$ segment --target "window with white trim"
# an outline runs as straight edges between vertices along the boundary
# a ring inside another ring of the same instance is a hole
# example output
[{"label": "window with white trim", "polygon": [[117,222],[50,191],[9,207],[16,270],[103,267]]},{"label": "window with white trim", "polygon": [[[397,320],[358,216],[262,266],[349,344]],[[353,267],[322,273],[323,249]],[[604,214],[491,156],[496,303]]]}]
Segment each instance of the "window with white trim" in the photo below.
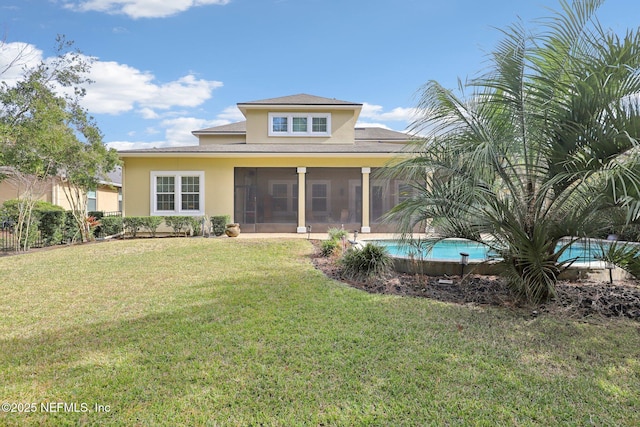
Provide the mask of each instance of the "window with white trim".
[{"label": "window with white trim", "polygon": [[151,171],[151,215],[200,215],[204,214],[204,172],[200,171]]},{"label": "window with white trim", "polygon": [[310,209],[312,211],[316,214],[324,214],[328,215],[331,209],[330,188],[330,181],[326,180],[312,180],[308,181],[309,189]]},{"label": "window with white trim", "polygon": [[403,202],[411,198],[414,192],[413,187],[408,183],[404,181],[396,181],[396,198],[395,202],[398,204]]},{"label": "window with white trim", "polygon": [[92,212],[97,211],[97,192],[94,190],[89,190],[87,193],[87,210],[88,212]]},{"label": "window with white trim", "polygon": [[269,136],[330,136],[331,122],[331,113],[269,113]]},{"label": "window with white trim", "polygon": [[271,200],[272,210],[274,215],[287,215],[296,213],[298,209],[298,185],[297,181],[291,180],[269,180],[269,193]]}]

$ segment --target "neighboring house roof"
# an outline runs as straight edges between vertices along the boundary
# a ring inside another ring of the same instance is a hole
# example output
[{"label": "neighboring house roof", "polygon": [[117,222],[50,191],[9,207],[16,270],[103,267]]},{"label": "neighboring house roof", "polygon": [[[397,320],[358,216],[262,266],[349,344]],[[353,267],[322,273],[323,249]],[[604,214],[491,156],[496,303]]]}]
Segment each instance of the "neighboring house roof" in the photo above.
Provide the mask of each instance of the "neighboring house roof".
[{"label": "neighboring house roof", "polygon": [[[122,170],[121,166],[116,166],[116,169],[113,171],[106,174],[106,179],[98,180],[99,184],[108,185],[116,187],[122,187]],[[10,175],[14,170],[14,168],[10,166],[0,166],[0,174],[5,174]],[[64,178],[64,174],[63,172],[58,175],[60,178]]]},{"label": "neighboring house roof", "polygon": [[106,179],[100,181],[100,184],[110,185],[116,187],[122,187],[122,167],[120,166],[116,166],[115,170],[111,172],[107,173]]},{"label": "neighboring house roof", "polygon": [[238,103],[238,107],[245,105],[294,105],[335,106],[361,106],[363,104],[316,96],[307,94],[297,94],[288,96]]}]

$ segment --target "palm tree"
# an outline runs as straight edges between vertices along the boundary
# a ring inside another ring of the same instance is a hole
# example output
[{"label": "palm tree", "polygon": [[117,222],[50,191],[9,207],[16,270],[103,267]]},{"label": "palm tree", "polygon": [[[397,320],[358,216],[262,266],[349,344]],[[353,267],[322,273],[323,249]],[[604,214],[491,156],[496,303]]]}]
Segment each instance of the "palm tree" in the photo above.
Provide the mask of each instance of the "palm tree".
[{"label": "palm tree", "polygon": [[593,235],[612,223],[610,211],[633,207],[629,194],[639,194],[640,180],[636,153],[640,96],[640,30],[629,31],[622,37],[603,29],[594,16],[602,0],[579,0],[571,4],[561,0],[562,11],[541,22],[540,33],[530,34],[520,22],[503,31],[503,39],[491,55],[488,72],[460,86],[457,94],[432,81],[422,87],[418,107],[421,114],[412,127],[413,133],[423,135],[411,148],[411,154],[390,167],[392,173],[413,178],[414,196],[395,207],[389,214],[407,233],[419,222],[430,221],[442,237],[461,237],[489,243],[505,259],[507,279],[513,290],[529,302],[541,302],[554,296],[558,275],[568,265],[558,259],[574,239]]}]

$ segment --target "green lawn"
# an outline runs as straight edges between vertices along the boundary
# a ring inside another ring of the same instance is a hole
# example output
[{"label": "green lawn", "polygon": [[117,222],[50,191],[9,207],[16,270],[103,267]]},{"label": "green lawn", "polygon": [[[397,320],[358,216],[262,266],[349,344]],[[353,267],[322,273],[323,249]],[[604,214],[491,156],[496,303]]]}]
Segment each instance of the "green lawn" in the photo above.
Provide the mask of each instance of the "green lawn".
[{"label": "green lawn", "polygon": [[587,322],[541,317],[532,320],[506,310],[451,305],[428,300],[368,294],[327,279],[311,266],[312,247],[306,240],[190,239],[183,238],[107,242],[0,258],[0,400],[14,410],[36,409],[31,413],[0,412],[0,425],[273,425],[598,425],[640,425],[640,323],[623,320]]}]

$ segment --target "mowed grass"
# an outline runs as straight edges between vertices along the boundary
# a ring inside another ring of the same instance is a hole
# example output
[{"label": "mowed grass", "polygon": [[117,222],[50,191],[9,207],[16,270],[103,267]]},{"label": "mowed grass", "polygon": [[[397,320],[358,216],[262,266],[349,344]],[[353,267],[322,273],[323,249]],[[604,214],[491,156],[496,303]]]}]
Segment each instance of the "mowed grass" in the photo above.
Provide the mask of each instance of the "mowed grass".
[{"label": "mowed grass", "polygon": [[198,239],[181,238],[108,242],[0,258],[0,403],[10,403],[15,411],[35,402],[35,413],[0,412],[0,425],[200,425],[223,426],[248,425],[640,425],[640,323],[620,320],[585,322],[545,317],[527,318],[507,310],[455,305],[420,299],[368,294],[323,277],[311,264],[312,246],[305,240]]}]

